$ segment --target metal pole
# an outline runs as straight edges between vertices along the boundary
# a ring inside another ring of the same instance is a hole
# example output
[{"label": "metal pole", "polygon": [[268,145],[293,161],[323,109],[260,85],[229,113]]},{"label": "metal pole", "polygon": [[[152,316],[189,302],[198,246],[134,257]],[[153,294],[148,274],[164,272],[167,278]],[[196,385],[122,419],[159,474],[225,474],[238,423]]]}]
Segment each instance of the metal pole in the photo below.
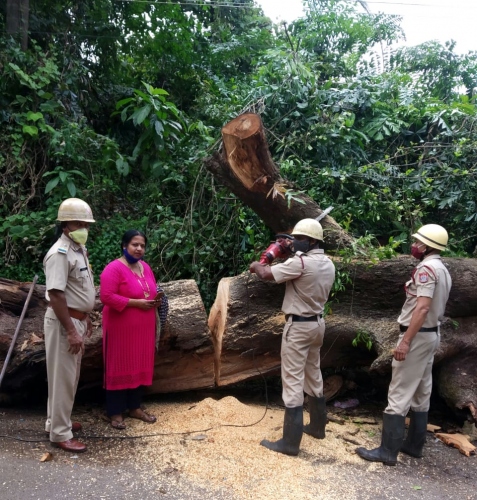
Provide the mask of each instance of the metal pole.
[{"label": "metal pole", "polygon": [[14,334],[12,340],[11,344],[3,365],[2,371],[0,375],[0,388],[12,353],[20,330],[20,328],[27,310],[30,299],[34,290],[34,287],[38,279],[38,275],[35,275],[32,283],[26,300]]}]

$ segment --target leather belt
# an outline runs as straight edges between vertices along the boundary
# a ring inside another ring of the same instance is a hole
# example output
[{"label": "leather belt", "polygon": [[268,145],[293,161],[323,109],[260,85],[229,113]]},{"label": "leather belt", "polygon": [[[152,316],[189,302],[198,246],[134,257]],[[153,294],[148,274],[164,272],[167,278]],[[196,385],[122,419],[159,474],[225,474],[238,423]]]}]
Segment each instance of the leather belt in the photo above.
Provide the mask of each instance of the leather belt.
[{"label": "leather belt", "polygon": [[[438,331],[438,327],[437,326],[435,327],[422,327],[418,330],[421,332],[436,332]],[[406,332],[408,328],[408,326],[402,325],[400,325],[400,332]]]},{"label": "leather belt", "polygon": [[71,317],[78,320],[82,321],[86,319],[88,317],[88,313],[84,312],[68,307],[68,312],[70,316]]},{"label": "leather belt", "polygon": [[322,314],[311,316],[309,317],[291,314],[287,314],[289,315],[286,315],[287,322],[289,318],[292,317],[292,322],[304,322],[317,321],[318,317],[322,319]]}]

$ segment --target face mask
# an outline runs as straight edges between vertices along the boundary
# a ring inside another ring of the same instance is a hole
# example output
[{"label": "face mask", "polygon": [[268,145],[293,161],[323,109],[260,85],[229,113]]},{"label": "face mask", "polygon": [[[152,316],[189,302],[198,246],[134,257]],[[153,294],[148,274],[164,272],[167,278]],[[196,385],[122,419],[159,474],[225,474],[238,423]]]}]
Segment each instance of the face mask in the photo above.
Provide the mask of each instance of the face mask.
[{"label": "face mask", "polygon": [[125,258],[129,264],[133,264],[137,262],[142,259],[140,259],[136,258],[129,254],[125,248],[123,250],[123,254]]},{"label": "face mask", "polygon": [[299,251],[305,253],[309,251],[310,245],[309,241],[307,240],[299,241],[295,239],[294,241],[293,239],[293,249],[295,253]]},{"label": "face mask", "polygon": [[83,228],[76,230],[69,233],[69,237],[76,243],[80,244],[81,245],[85,245],[87,241],[88,237],[88,229],[84,228]]},{"label": "face mask", "polygon": [[421,251],[418,246],[413,246],[415,245],[411,246],[411,255],[415,258],[419,260],[421,260],[424,256],[425,255],[425,251]]}]

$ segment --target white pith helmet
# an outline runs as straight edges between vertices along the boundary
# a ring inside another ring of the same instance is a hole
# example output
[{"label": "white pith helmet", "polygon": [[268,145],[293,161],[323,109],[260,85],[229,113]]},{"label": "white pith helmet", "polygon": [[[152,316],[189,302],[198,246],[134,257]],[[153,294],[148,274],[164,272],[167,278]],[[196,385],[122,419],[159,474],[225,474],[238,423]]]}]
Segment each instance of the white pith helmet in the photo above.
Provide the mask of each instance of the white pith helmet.
[{"label": "white pith helmet", "polygon": [[59,207],[57,221],[80,221],[92,223],[95,222],[90,206],[84,201],[80,199],[76,198],[70,198],[63,201]]},{"label": "white pith helmet", "polygon": [[314,219],[307,218],[299,221],[295,226],[291,234],[292,236],[297,235],[302,235],[307,236],[316,240],[323,241],[323,231],[322,227],[320,223]]},{"label": "white pith helmet", "polygon": [[428,224],[421,227],[417,232],[411,236],[428,246],[440,250],[445,250],[448,242],[448,234],[446,230],[441,226],[436,224]]}]

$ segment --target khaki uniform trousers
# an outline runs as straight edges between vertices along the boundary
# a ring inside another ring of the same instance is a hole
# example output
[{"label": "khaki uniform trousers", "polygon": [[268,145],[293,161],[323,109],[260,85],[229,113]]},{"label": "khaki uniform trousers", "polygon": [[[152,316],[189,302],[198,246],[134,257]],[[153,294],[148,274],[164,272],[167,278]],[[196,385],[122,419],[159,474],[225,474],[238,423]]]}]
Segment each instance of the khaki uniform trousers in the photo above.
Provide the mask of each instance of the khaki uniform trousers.
[{"label": "khaki uniform trousers", "polygon": [[325,328],[325,321],[321,318],[317,321],[293,323],[291,317],[284,326],[281,348],[281,372],[283,389],[282,396],[285,406],[289,408],[302,406],[304,401],[304,392],[312,396],[319,397],[323,396],[323,381],[320,366],[320,350],[323,343]]},{"label": "khaki uniform trousers", "polygon": [[[418,332],[411,342],[410,349],[404,361],[399,361],[393,360],[392,365],[392,380],[389,387],[388,398],[388,405],[385,410],[385,413],[397,415],[406,416],[410,408],[416,412],[428,412],[430,404],[430,398],[432,390],[432,368],[434,359],[434,355],[439,346],[440,340],[440,335],[436,332]],[[398,342],[398,346],[404,335],[404,334],[400,334]]]},{"label": "khaki uniform trousers", "polygon": [[[62,442],[73,438],[71,416],[80,373],[82,354],[81,350],[76,356],[68,352],[69,347],[66,332],[52,310],[47,308],[44,321],[44,328],[48,385],[47,420],[45,426],[45,430],[50,433],[50,442]],[[71,318],[78,333],[84,337],[87,329],[86,322]]]}]

